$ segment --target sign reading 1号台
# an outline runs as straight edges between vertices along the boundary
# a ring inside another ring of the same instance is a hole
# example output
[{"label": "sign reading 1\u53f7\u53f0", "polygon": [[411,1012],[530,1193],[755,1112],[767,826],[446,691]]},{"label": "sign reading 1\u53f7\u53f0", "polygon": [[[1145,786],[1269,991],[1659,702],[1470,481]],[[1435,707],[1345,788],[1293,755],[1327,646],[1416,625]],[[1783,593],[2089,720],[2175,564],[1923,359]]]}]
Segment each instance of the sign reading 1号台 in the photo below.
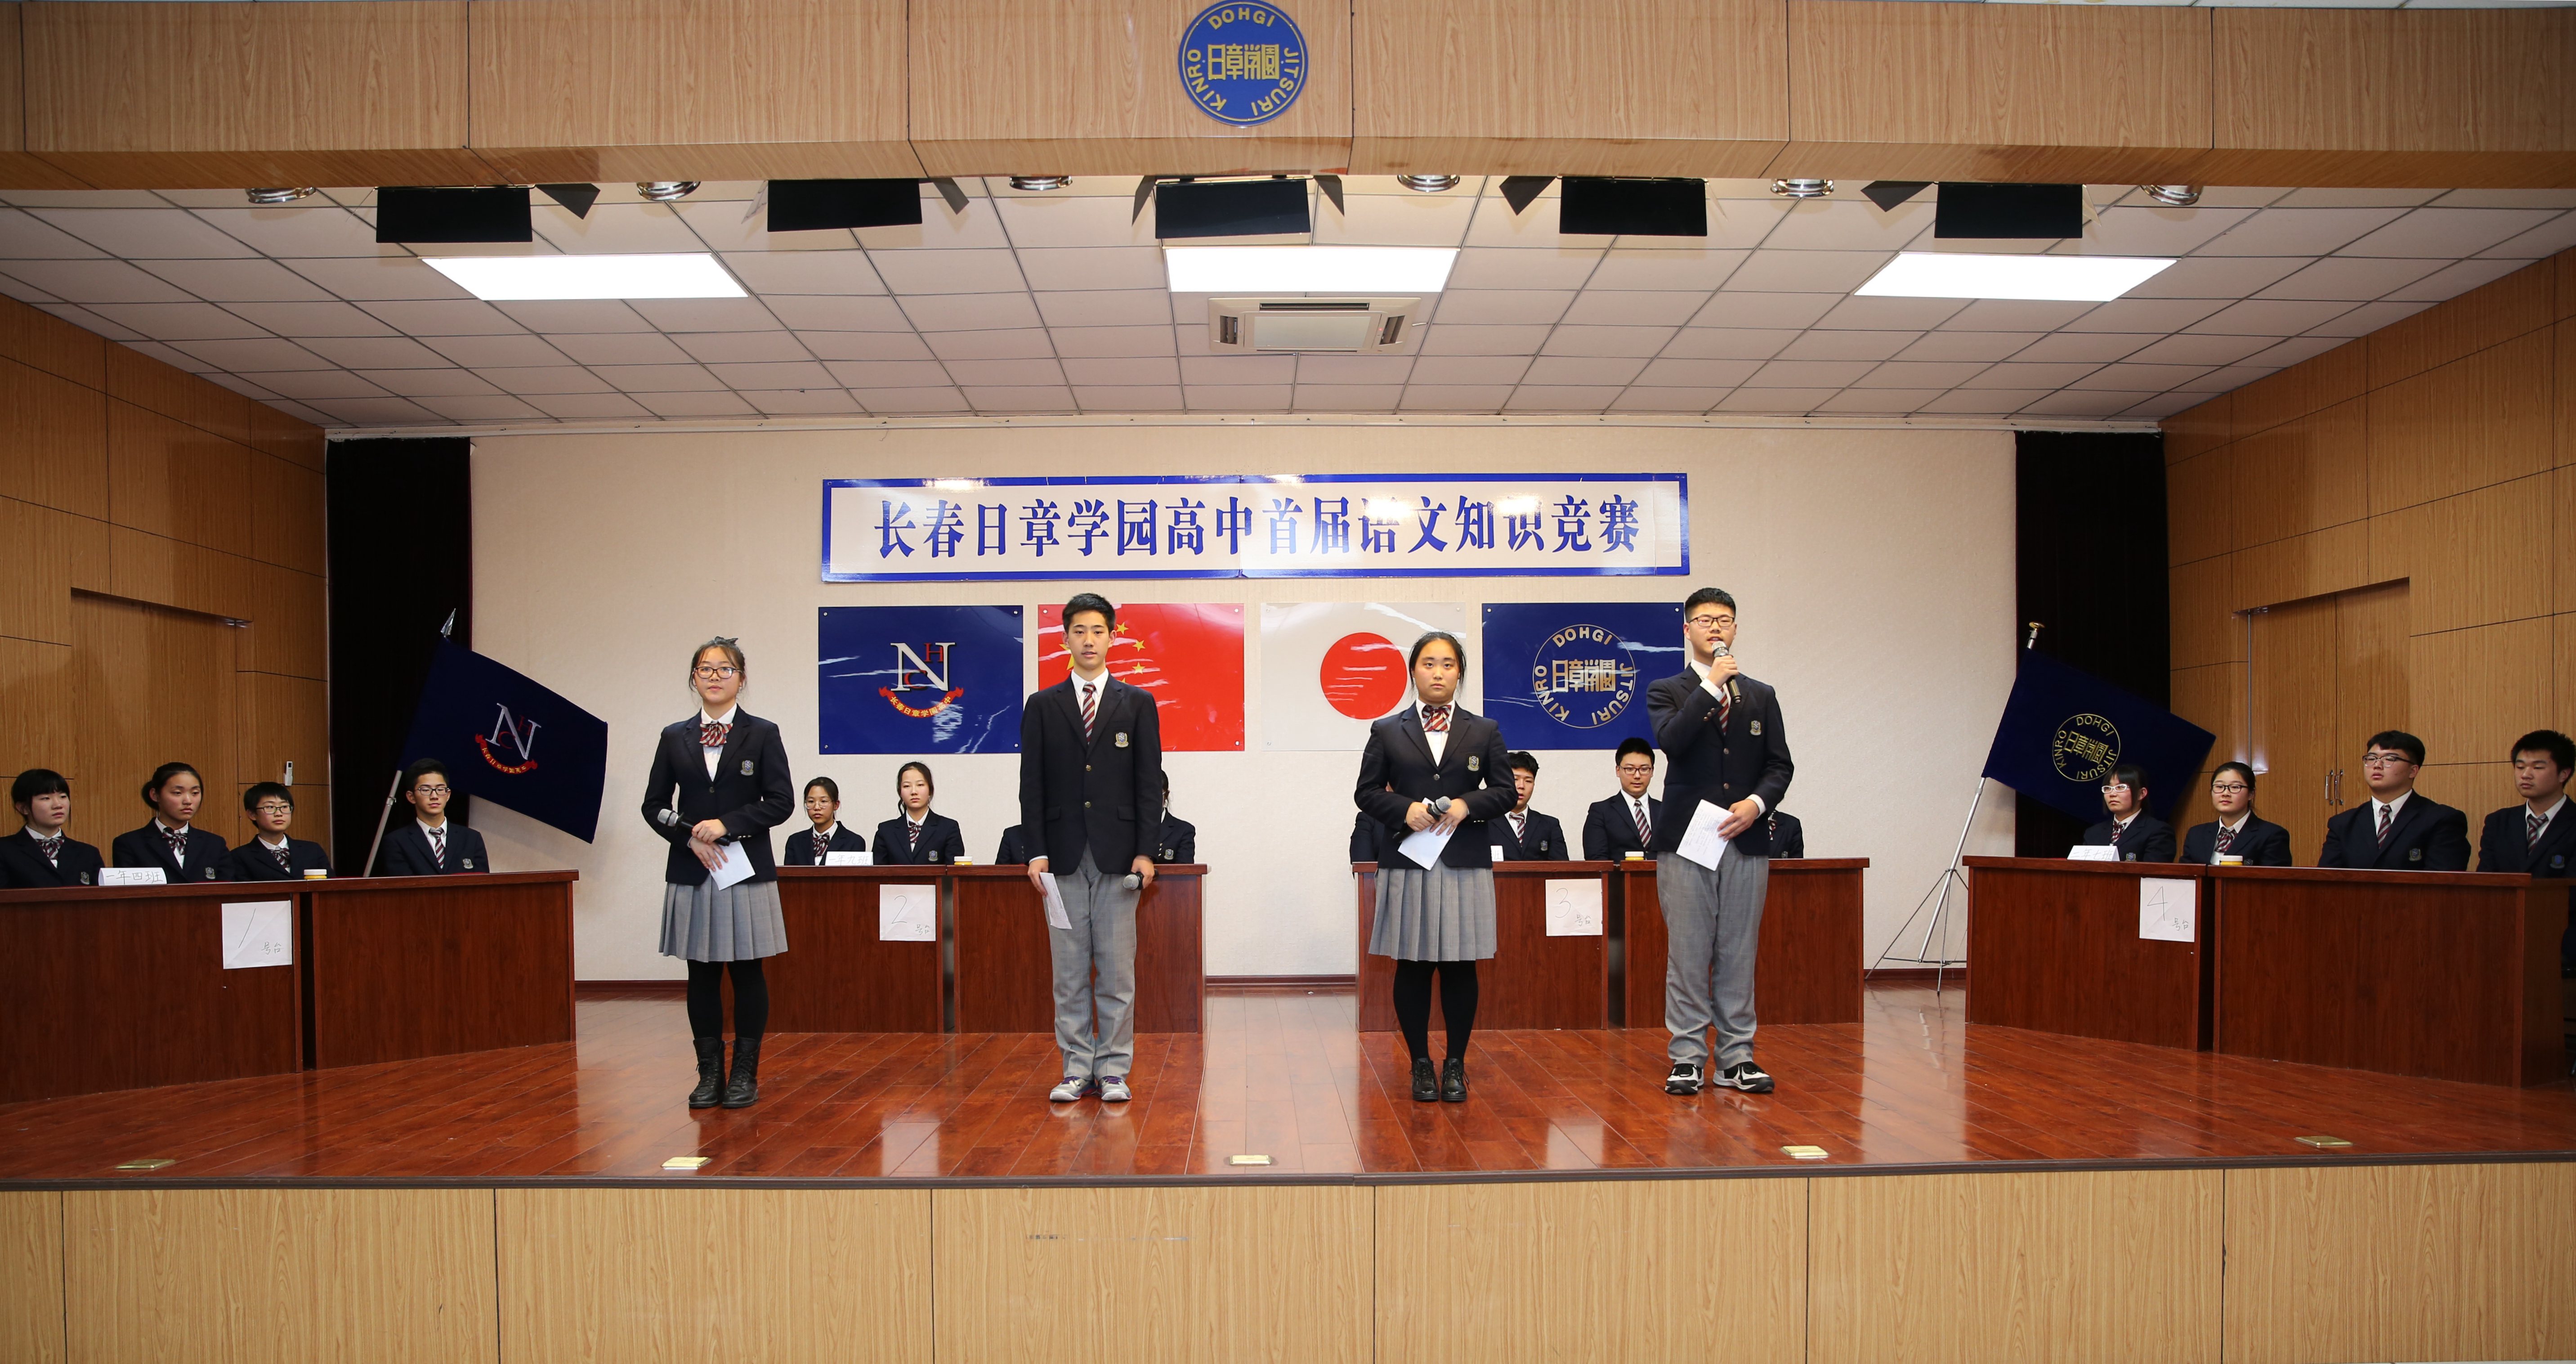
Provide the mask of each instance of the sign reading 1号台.
[{"label": "sign reading 1\u53f7\u53f0", "polygon": [[1307,67],[1307,52],[1301,30],[1282,9],[1263,0],[1231,0],[1206,7],[1183,32],[1178,55],[1180,77],[1186,93],[1207,115],[1231,124],[1252,126],[1285,113],[1303,88]]},{"label": "sign reading 1\u53f7\u53f0", "polygon": [[882,480],[825,480],[823,487],[822,579],[845,582],[918,582],[1020,579],[1677,575],[1689,572],[1687,476],[1663,473],[1603,475],[1362,475]]}]

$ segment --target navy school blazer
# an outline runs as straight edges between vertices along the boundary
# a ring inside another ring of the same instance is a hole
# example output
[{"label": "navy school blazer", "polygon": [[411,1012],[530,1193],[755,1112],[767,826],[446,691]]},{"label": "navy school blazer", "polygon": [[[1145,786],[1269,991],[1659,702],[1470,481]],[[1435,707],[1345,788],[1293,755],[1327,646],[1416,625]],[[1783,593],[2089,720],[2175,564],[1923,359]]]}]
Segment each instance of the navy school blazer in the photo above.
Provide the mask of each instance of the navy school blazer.
[{"label": "navy school blazer", "polygon": [[[788,836],[781,865],[798,866],[823,865],[823,859],[814,849],[814,832],[810,826]],[[868,849],[865,838],[845,824],[836,822],[831,839],[825,852],[863,852]]]},{"label": "navy school blazer", "polygon": [[174,861],[156,820],[140,828],[115,837],[111,846],[112,865],[121,868],[158,867],[171,884],[187,881],[222,881],[230,879],[229,846],[222,838],[193,825],[188,832],[185,867]]},{"label": "navy school blazer", "polygon": [[[666,884],[695,886],[706,883],[709,872],[687,845],[694,825],[710,818],[724,823],[727,839],[742,844],[754,870],[750,881],[775,880],[775,864],[768,833],[796,812],[796,791],[778,726],[737,708],[713,777],[709,776],[700,742],[701,720],[697,714],[666,727],[658,737],[640,811],[647,826],[671,845],[666,860]],[[666,827],[655,816],[664,809],[676,810],[679,821]]]}]

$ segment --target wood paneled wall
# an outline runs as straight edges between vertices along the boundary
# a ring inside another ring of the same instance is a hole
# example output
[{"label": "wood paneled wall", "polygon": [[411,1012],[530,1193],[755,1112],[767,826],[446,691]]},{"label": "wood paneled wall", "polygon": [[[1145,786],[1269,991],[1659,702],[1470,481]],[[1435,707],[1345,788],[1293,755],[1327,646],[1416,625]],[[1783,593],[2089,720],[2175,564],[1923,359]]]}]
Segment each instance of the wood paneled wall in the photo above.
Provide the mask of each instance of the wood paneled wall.
[{"label": "wood paneled wall", "polygon": [[[2421,789],[2477,819],[2514,801],[2508,747],[2534,727],[2576,730],[2576,253],[2567,251],[2166,420],[2174,710],[2220,735],[2208,764],[2246,755],[2247,634],[2241,612],[2379,583],[2408,583],[2407,725],[2429,748]],[[2183,818],[2204,819],[2199,791]]]},{"label": "wood paneled wall", "polygon": [[1048,1364],[1277,1359],[1401,1363],[1538,1359],[1904,1364],[1976,1359],[2065,1362],[2576,1358],[2576,1163],[2511,1163],[1359,1186],[744,1189],[676,1181],[658,1188],[72,1190],[0,1193],[0,1338],[10,1359],[381,1359],[523,1364],[568,1360],[1044,1361]]},{"label": "wood paneled wall", "polygon": [[[74,835],[99,846],[148,817],[134,794],[155,761],[188,760],[202,770],[209,790],[201,825],[236,842],[249,836],[238,806],[241,789],[297,763],[300,835],[328,842],[326,661],[323,576],[322,432],[256,402],[12,300],[0,299],[0,539],[12,562],[0,578],[0,775],[43,765],[74,779]],[[148,696],[184,668],[231,694],[228,703],[203,708],[119,708],[102,695]]]},{"label": "wood paneled wall", "polygon": [[1307,171],[2031,179],[2351,186],[2525,187],[2576,184],[2576,13],[2565,9],[2463,11],[1852,4],[1831,0],[1284,0],[1312,54],[1309,88],[1284,117],[1240,128],[1201,115],[1181,93],[1174,53],[1199,0],[376,0],[359,3],[30,3],[0,11],[0,88],[0,110],[0,187],[166,188],[535,180]]}]

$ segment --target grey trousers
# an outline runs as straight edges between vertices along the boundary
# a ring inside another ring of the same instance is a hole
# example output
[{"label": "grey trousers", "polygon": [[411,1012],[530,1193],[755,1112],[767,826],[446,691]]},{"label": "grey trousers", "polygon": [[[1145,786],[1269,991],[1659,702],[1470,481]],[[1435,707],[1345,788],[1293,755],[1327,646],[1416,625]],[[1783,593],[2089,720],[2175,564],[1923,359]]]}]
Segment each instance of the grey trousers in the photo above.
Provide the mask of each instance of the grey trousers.
[{"label": "grey trousers", "polygon": [[[1698,1064],[1719,1071],[1751,1059],[1755,1030],[1755,963],[1768,880],[1768,857],[1740,855],[1730,848],[1714,872],[1671,852],[1656,857],[1656,890],[1669,937],[1665,1009],[1671,1061]],[[1712,1067],[1706,1033],[1713,1024],[1717,1032],[1717,1054]]]},{"label": "grey trousers", "polygon": [[[1124,887],[1125,870],[1113,873],[1099,869],[1087,849],[1077,871],[1054,873],[1071,928],[1049,928],[1057,1041],[1064,1058],[1064,1075],[1084,1077],[1128,1075],[1133,1057],[1133,1012],[1139,890]],[[1095,1005],[1098,1025],[1094,1035]]]}]

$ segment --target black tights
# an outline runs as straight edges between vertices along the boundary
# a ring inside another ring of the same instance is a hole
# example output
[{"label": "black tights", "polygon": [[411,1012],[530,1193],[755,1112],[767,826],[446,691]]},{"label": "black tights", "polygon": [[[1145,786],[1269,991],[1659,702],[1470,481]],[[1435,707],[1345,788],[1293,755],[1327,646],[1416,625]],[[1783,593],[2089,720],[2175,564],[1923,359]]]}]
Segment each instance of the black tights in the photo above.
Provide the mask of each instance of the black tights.
[{"label": "black tights", "polygon": [[1448,1060],[1464,1060],[1478,1002],[1477,964],[1471,960],[1434,962],[1398,959],[1393,984],[1393,1005],[1412,1057],[1417,1060],[1430,1058],[1428,1034],[1432,983],[1435,970],[1439,976],[1441,1005],[1447,1026]]},{"label": "black tights", "polygon": [[[693,1039],[720,1039],[724,1033],[724,1014],[720,981],[729,963],[689,960],[688,967],[687,1008]],[[769,1011],[769,998],[761,960],[755,959],[730,961],[734,992],[734,1020],[736,1037],[759,1038],[764,1034]]]}]

